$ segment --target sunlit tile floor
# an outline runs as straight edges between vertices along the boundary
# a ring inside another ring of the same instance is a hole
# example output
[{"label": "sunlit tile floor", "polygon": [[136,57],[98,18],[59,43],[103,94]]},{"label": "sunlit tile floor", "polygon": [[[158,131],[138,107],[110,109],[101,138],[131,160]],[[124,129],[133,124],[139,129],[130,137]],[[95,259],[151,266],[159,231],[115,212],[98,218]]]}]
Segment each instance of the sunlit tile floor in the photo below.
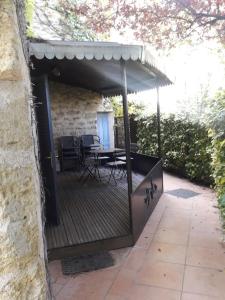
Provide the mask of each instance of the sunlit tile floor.
[{"label": "sunlit tile floor", "polygon": [[145,227],[142,234],[134,247],[112,251],[116,262],[114,266],[109,268],[73,276],[62,276],[60,261],[49,262],[49,273],[51,281],[52,298],[59,300],[132,300],[208,300],[212,299],[219,300],[225,299],[225,249],[215,194],[211,190],[170,175],[164,173],[164,190],[168,191],[180,188],[190,190],[198,194],[190,198],[181,198],[165,193],[161,198],[157,206]]}]

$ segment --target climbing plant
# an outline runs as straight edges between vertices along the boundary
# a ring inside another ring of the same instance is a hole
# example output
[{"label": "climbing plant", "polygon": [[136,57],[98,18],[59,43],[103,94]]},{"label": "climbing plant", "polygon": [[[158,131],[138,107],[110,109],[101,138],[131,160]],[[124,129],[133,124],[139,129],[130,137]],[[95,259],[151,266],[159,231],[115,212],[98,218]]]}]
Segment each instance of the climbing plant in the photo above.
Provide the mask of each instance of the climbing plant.
[{"label": "climbing plant", "polygon": [[32,24],[34,12],[35,0],[25,0],[25,16],[27,24],[27,35],[28,37],[32,37],[33,35]]}]

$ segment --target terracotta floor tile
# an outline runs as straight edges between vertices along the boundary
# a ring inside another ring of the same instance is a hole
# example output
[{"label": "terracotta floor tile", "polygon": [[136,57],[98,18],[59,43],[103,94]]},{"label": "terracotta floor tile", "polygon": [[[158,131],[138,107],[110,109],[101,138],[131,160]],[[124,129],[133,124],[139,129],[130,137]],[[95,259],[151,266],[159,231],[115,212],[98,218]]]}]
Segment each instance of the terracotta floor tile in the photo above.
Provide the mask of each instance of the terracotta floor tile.
[{"label": "terracotta floor tile", "polygon": [[225,249],[221,248],[215,248],[195,247],[189,247],[187,251],[187,259],[186,264],[188,265],[204,267],[219,269],[225,269]]},{"label": "terracotta floor tile", "polygon": [[83,300],[85,299],[85,295],[84,294],[80,294],[80,292],[78,291],[76,286],[72,287],[69,287],[65,286],[64,288],[60,290],[60,292],[56,295],[55,299],[58,300]]},{"label": "terracotta floor tile", "polygon": [[222,272],[218,270],[203,268],[186,266],[185,271],[184,282],[184,286],[183,288],[184,292],[187,292],[195,294],[201,294],[211,296],[220,297],[224,297],[225,293],[225,271]]},{"label": "terracotta floor tile", "polygon": [[135,247],[140,247],[146,249],[148,248],[153,238],[153,234],[150,232],[146,230],[142,232],[142,233],[135,244]]},{"label": "terracotta floor tile", "polygon": [[218,211],[216,209],[216,212],[212,212],[208,210],[209,211],[199,210],[193,210],[192,213],[192,217],[191,215],[192,220],[200,220],[204,219],[207,220],[208,218],[209,222],[219,222],[220,218]]},{"label": "terracotta floor tile", "polygon": [[137,283],[142,284],[159,287],[171,289],[180,290],[182,289],[182,281],[183,277],[184,267],[183,265],[169,263],[165,262],[157,261],[151,261],[145,263],[138,274],[136,279]]},{"label": "terracotta floor tile", "polygon": [[51,279],[51,283],[56,282],[57,278],[62,275],[61,264],[62,263],[58,260],[54,260],[56,261],[52,261],[48,263],[48,269],[49,275]]},{"label": "terracotta floor tile", "polygon": [[111,293],[109,294],[107,294],[104,300],[127,300],[129,299],[125,296],[116,295]]},{"label": "terracotta floor tile", "polygon": [[192,217],[190,229],[192,231],[201,231],[209,233],[221,232],[221,223],[220,221],[216,221],[212,220],[209,218],[203,217],[205,218],[197,218],[193,219]]},{"label": "terracotta floor tile", "polygon": [[222,298],[208,296],[196,294],[184,293],[183,292],[181,299],[182,300],[222,300]]},{"label": "terracotta floor tile", "polygon": [[179,230],[185,231],[185,232],[189,230],[190,223],[190,219],[189,217],[171,216],[164,216],[161,220],[159,224],[159,228],[167,228],[177,230],[175,229],[179,228]]},{"label": "terracotta floor tile", "polygon": [[187,218],[192,216],[192,210],[178,209],[175,207],[173,208],[166,208],[164,212],[163,217],[178,217]]},{"label": "terracotta floor tile", "polygon": [[130,294],[127,299],[130,300],[180,300],[180,296],[182,294],[178,291],[174,291],[166,289],[154,287],[147,286],[141,285],[134,285],[131,290]]},{"label": "terracotta floor tile", "polygon": [[217,209],[214,201],[211,200],[207,198],[202,195],[202,197],[197,200],[199,201],[195,201],[193,204],[193,210],[199,211],[198,210],[206,212],[209,211],[213,212],[217,211]]},{"label": "terracotta floor tile", "polygon": [[187,245],[188,239],[188,233],[187,229],[186,231],[179,230],[179,228],[175,230],[174,229],[166,228],[159,228],[157,231],[153,240],[154,241],[165,243],[170,243],[183,245]]},{"label": "terracotta floor tile", "polygon": [[216,233],[204,232],[202,231],[192,230],[190,231],[189,242],[189,246],[195,246],[211,248],[221,248],[221,236],[220,232]]},{"label": "terracotta floor tile", "polygon": [[157,220],[153,219],[150,217],[149,221],[146,224],[144,230],[150,234],[156,233],[154,232],[156,231],[160,221],[160,219],[156,221]]},{"label": "terracotta floor tile", "polygon": [[193,201],[195,200],[192,200],[193,198],[184,199],[179,197],[174,196],[167,194],[167,196],[166,207],[169,208],[173,209],[174,208],[178,210],[178,209],[187,210],[191,210],[193,205]]},{"label": "terracotta floor tile", "polygon": [[65,276],[62,274],[60,274],[60,275],[55,282],[55,283],[63,285],[67,284],[71,277],[69,276]]},{"label": "terracotta floor tile", "polygon": [[112,295],[116,295],[126,297],[129,295],[131,288],[133,285],[135,280],[136,274],[136,272],[135,271],[123,268],[122,269],[119,273],[110,289],[109,288],[108,294]]},{"label": "terracotta floor tile", "polygon": [[152,260],[153,259],[167,262],[183,264],[185,263],[186,247],[186,246],[179,245],[173,244],[156,242],[152,242],[150,246],[148,252],[147,250],[146,261],[148,259]]},{"label": "terracotta floor tile", "polygon": [[63,285],[55,283],[54,282],[51,286],[51,289],[53,296],[56,296],[63,287]]},{"label": "terracotta floor tile", "polygon": [[146,249],[142,248],[134,248],[133,250],[128,257],[125,262],[123,266],[124,267],[128,269],[135,270],[133,271],[138,271],[142,265],[145,259],[145,258],[147,251]]},{"label": "terracotta floor tile", "polygon": [[74,278],[70,278],[68,282],[63,288],[58,295],[58,299],[63,299],[63,297],[75,299],[103,299],[111,286],[116,275],[118,274],[119,268],[112,268],[104,269],[92,272],[84,273],[79,275]]}]

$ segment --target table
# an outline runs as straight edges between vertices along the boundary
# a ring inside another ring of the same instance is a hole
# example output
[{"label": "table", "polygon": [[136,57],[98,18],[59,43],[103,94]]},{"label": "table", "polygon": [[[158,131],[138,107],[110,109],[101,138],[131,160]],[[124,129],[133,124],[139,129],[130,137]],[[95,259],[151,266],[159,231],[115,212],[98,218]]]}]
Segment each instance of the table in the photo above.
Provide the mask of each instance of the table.
[{"label": "table", "polygon": [[[119,153],[123,153],[124,155],[125,150],[120,148],[111,148],[107,149],[92,149],[86,152],[89,154],[92,154],[93,156],[93,163],[89,165],[86,166],[84,172],[81,177],[85,179],[90,176],[97,180],[100,180],[101,182],[101,178],[99,170],[100,167],[104,161],[111,160],[115,154]],[[85,176],[85,173],[87,173],[87,176]],[[90,157],[89,160],[91,159]]]},{"label": "table", "polygon": [[[118,159],[117,160],[125,161],[126,163],[126,156],[120,156],[116,158]],[[133,157],[130,157],[130,160],[133,160]]]},{"label": "table", "polygon": [[110,148],[108,149],[93,149],[89,151],[88,152],[88,153],[98,155],[96,156],[104,154],[105,155],[112,155],[116,153],[125,152],[125,150],[120,148]]}]

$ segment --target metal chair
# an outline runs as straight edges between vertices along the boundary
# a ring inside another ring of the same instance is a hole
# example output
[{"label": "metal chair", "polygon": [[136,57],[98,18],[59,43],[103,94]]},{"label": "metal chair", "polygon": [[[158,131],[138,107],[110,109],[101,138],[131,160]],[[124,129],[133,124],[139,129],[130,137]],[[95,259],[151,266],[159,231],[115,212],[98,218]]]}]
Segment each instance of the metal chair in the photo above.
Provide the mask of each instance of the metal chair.
[{"label": "metal chair", "polygon": [[99,136],[95,135],[87,134],[88,135],[83,135],[80,137],[81,143],[81,148],[83,156],[89,151],[92,150],[102,148],[102,145],[101,145]]},{"label": "metal chair", "polygon": [[92,148],[99,147],[101,146],[100,141],[100,140],[99,136],[95,135],[88,134],[86,135],[81,135],[80,140],[81,138],[81,146],[85,148],[85,147],[88,148]]},{"label": "metal chair", "polygon": [[125,177],[126,175],[126,171],[124,167],[126,166],[126,162],[117,160],[119,161],[107,162],[105,165],[105,166],[110,167],[111,171],[110,172],[108,183],[110,183],[111,179],[113,179],[115,183],[116,186],[117,184],[117,180],[119,180]]},{"label": "metal chair", "polygon": [[[78,169],[80,166],[81,160],[80,145],[80,141],[78,137],[70,136],[62,136],[61,138],[60,136],[60,141],[59,146],[60,144],[60,151],[59,149],[60,155],[60,165],[61,171],[64,171],[65,169],[65,165],[67,165],[67,168],[70,169]],[[72,165],[71,163],[72,161]]]},{"label": "metal chair", "polygon": [[121,155],[124,155],[124,152],[117,152],[119,153],[114,153],[114,161],[108,162],[105,165],[105,166],[110,168],[111,169],[108,182],[109,184],[112,178],[113,179],[115,183],[116,186],[117,184],[117,180],[119,180],[125,177],[126,177],[126,160],[121,160],[118,158],[123,156]]},{"label": "metal chair", "polygon": [[86,155],[83,161],[83,171],[81,175],[79,180],[83,182],[85,182],[88,178],[92,178],[96,180],[97,181],[102,181],[102,177],[100,173],[100,169],[103,165],[104,167],[105,162],[111,158],[107,156],[89,155],[87,157]]}]

